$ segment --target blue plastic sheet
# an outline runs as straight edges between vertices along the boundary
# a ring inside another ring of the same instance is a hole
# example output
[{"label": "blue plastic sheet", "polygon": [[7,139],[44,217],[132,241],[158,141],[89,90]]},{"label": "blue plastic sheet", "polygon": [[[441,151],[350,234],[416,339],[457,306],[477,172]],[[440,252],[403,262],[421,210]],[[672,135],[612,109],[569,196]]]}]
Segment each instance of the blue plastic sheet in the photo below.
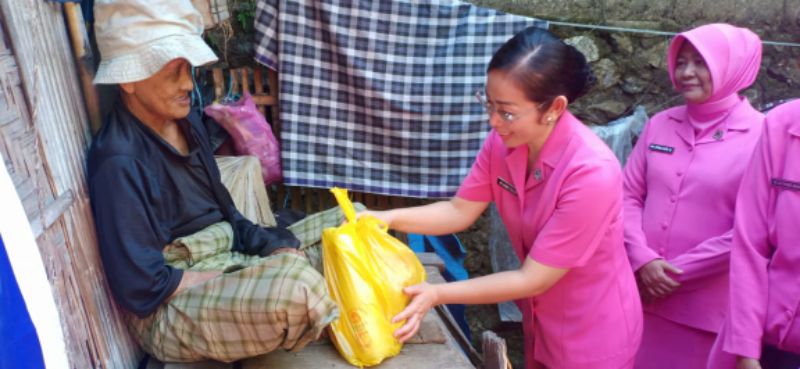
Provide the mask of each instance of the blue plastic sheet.
[{"label": "blue plastic sheet", "polygon": [[0,369],[45,369],[40,343],[37,333],[27,309],[9,260],[4,243],[0,234]]}]

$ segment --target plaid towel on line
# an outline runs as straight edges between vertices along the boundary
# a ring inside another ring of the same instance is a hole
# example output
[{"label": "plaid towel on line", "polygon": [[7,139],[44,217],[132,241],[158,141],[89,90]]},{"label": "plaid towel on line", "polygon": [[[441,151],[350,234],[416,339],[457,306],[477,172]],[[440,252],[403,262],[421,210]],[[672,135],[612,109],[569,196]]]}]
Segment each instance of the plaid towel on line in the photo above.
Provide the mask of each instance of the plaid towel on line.
[{"label": "plaid towel on line", "polygon": [[489,128],[481,108],[475,101],[474,94],[484,84],[486,66],[495,50],[517,32],[531,25],[548,27],[544,21],[504,13],[456,1],[436,0],[427,1],[257,0],[256,19],[256,61],[279,71],[282,158],[284,180],[287,185],[325,188],[339,186],[352,190],[389,195],[428,198],[451,197],[467,173]]}]

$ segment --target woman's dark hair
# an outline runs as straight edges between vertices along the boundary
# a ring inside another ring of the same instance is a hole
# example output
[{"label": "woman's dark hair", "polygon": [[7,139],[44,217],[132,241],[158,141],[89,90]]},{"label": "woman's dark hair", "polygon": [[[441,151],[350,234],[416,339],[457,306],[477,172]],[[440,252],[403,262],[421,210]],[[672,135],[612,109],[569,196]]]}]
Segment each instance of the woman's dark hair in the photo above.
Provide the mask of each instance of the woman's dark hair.
[{"label": "woman's dark hair", "polygon": [[487,69],[487,73],[496,70],[501,70],[505,71],[518,82],[519,88],[523,89],[528,99],[532,101],[545,103],[545,107],[549,107],[550,103],[559,95],[564,95],[570,103],[587,92],[596,81],[591,69],[582,53],[572,46],[567,44],[546,30],[536,27],[529,27],[517,34],[498,49],[492,58]]}]

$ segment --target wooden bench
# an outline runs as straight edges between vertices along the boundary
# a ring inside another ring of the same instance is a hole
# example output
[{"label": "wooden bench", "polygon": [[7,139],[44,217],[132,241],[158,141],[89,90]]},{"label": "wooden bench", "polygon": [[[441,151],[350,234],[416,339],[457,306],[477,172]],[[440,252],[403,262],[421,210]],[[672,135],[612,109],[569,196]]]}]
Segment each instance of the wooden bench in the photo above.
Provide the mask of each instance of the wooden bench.
[{"label": "wooden bench", "polygon": [[[418,334],[404,345],[400,354],[374,367],[378,369],[471,369],[480,365],[481,358],[470,346],[463,347],[466,339],[453,329],[452,317],[446,309],[433,309],[426,316]],[[322,367],[332,369],[351,369],[355,367],[346,362],[326,337],[295,353],[280,350],[232,364],[208,361],[196,363],[164,363],[151,359],[145,369],[260,369],[264,368],[277,369],[316,369]],[[418,254],[425,267],[429,283],[445,283],[440,273],[445,264],[434,254]],[[506,369],[504,366],[496,369]]]}]

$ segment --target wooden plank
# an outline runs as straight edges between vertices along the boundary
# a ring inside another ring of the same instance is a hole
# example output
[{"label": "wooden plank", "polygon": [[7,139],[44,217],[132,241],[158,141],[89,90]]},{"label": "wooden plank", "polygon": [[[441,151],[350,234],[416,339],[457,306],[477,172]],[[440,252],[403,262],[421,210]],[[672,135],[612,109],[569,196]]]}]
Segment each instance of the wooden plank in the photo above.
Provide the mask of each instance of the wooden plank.
[{"label": "wooden plank", "polygon": [[330,193],[328,189],[319,188],[315,188],[314,190],[316,194],[315,200],[316,202],[315,206],[316,212],[327,210],[329,207],[325,205],[325,200],[334,196]]},{"label": "wooden plank", "polygon": [[246,92],[252,95],[252,91],[250,89],[249,76],[248,72],[248,68],[244,67],[239,69],[241,81],[242,90],[242,93]]},{"label": "wooden plank", "polygon": [[[262,70],[261,66],[257,66],[253,68],[254,90],[254,96],[264,94],[264,88]],[[262,115],[266,116],[266,107],[263,105],[255,104],[258,105],[258,109],[261,111]]]},{"label": "wooden plank", "polygon": [[376,209],[381,210],[388,209],[389,207],[389,197],[387,196],[380,196],[379,198],[378,196],[378,201],[376,207]]},{"label": "wooden plank", "polygon": [[277,205],[274,209],[285,207],[284,206],[287,195],[286,187],[282,184],[278,184],[276,187],[276,205]]},{"label": "wooden plank", "polygon": [[290,204],[290,208],[297,210],[301,210],[304,209],[304,204],[300,201],[302,201],[302,188],[295,186],[290,186],[290,199],[289,197]]},{"label": "wooden plank", "polygon": [[323,211],[335,206],[339,206],[336,203],[335,198],[328,188],[317,188],[316,191],[318,195],[317,198],[318,203],[317,204],[318,211]]},{"label": "wooden plank", "polygon": [[393,196],[388,198],[389,202],[389,208],[393,208],[391,209],[405,207],[408,205],[405,202],[405,198]]},{"label": "wooden plank", "polygon": [[30,218],[30,225],[35,238],[41,236],[44,231],[52,226],[73,203],[75,199],[72,189],[68,191],[58,197],[46,206],[42,212]]},{"label": "wooden plank", "polygon": [[483,357],[484,369],[511,369],[511,364],[507,356],[507,348],[505,340],[491,331],[484,331],[481,337]]},{"label": "wooden plank", "polygon": [[[327,344],[322,345],[310,345],[296,353],[277,351],[261,356],[243,361],[242,369],[284,368],[301,369],[316,369],[320,368],[333,369],[350,369],[355,368],[343,359],[334,346]],[[464,369],[474,368],[454,346],[446,344],[409,344],[404,346],[399,354],[371,368],[382,369]]]},{"label": "wooden plank", "polygon": [[362,192],[353,192],[352,191],[351,196],[353,202],[364,203],[363,194]]},{"label": "wooden plank", "polygon": [[221,99],[226,93],[224,85],[225,81],[224,80],[223,70],[219,68],[213,68],[212,73],[215,90],[215,96],[217,100]]},{"label": "wooden plank", "polygon": [[234,69],[230,69],[228,75],[229,73],[229,79],[228,84],[229,82],[229,88],[227,92],[233,94],[239,91],[239,83],[236,74],[237,74],[235,70]]},{"label": "wooden plank", "polygon": [[456,343],[466,354],[471,363],[476,366],[480,366],[482,361],[480,356],[460,329],[460,327],[448,309],[445,305],[439,305],[434,308],[437,313],[446,327],[446,330],[452,334]]},{"label": "wooden plank", "polygon": [[[276,98],[272,96],[266,95],[253,95],[252,97],[255,104],[261,106],[270,106],[275,105],[276,101]],[[267,119],[270,120],[271,122],[271,119]]]},{"label": "wooden plank", "polygon": [[303,188],[303,201],[305,204],[305,209],[306,214],[313,214],[317,212],[317,210],[314,206],[314,198],[317,197],[317,192],[312,188]]},{"label": "wooden plank", "polygon": [[276,97],[276,101],[274,105],[270,109],[272,115],[270,120],[273,124],[273,130],[276,137],[280,138],[280,133],[282,130],[281,124],[279,117],[279,105],[277,101],[279,94],[279,82],[277,72],[267,69],[268,91],[268,95]]},{"label": "wooden plank", "polygon": [[381,195],[377,195],[369,193],[365,193],[364,196],[364,202],[367,207],[371,209],[372,209],[376,208],[377,202],[377,197]]},{"label": "wooden plank", "polygon": [[[439,272],[444,271],[445,265],[441,257],[435,253],[424,252],[416,253],[415,254],[420,261],[423,266],[436,268]],[[427,282],[434,283],[444,283],[439,281],[434,282],[430,280]]]},{"label": "wooden plank", "polygon": [[406,342],[406,344],[429,344],[433,343],[438,344],[446,344],[448,337],[444,331],[444,326],[437,320],[439,319],[435,311],[431,310],[425,315],[417,333]]}]

